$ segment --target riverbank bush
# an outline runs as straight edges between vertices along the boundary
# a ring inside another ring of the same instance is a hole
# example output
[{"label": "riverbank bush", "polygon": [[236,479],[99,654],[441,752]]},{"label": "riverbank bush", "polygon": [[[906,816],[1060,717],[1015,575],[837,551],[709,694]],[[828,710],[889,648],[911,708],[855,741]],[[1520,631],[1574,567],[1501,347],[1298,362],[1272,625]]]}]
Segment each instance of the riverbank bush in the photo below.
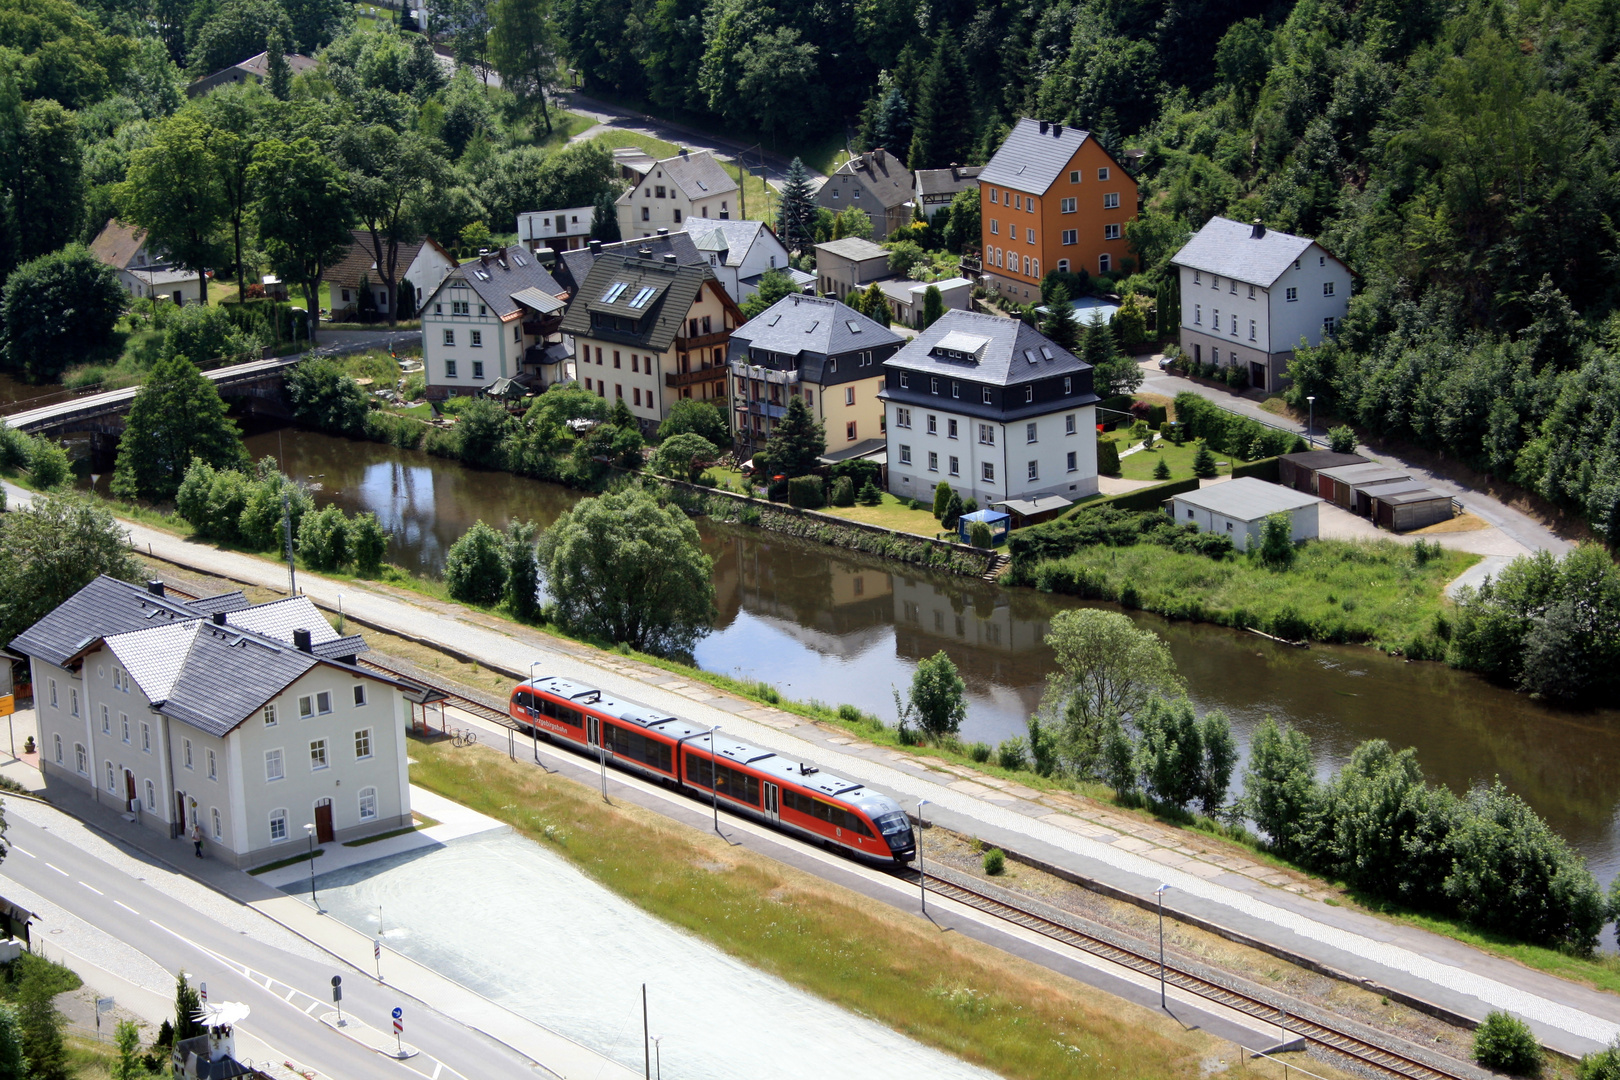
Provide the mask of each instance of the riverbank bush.
[{"label": "riverbank bush", "polygon": [[[1036,568],[1042,563],[1062,558],[1086,548],[1100,545],[1122,547],[1143,543],[1157,544],[1184,553],[1195,553],[1214,559],[1222,559],[1233,552],[1232,540],[1224,535],[1199,531],[1195,526],[1177,523],[1162,512],[1129,510],[1111,506],[1099,506],[1053,521],[1015,531],[1010,537],[1007,549],[1012,561],[1006,575],[1007,584],[1038,586]],[[1067,591],[1062,589],[1048,589],[1044,591]]]},{"label": "riverbank bush", "polygon": [[193,527],[195,535],[227,545],[258,551],[277,549],[283,546],[283,488],[287,490],[287,512],[294,537],[298,537],[304,515],[313,509],[313,499],[307,489],[292,482],[278,470],[275,458],[265,457],[249,472],[226,468],[218,469],[204,461],[194,458],[176,494],[176,513]]},{"label": "riverbank bush", "polygon": [[1444,611],[1443,586],[1479,559],[1476,555],[1447,551],[1418,560],[1411,547],[1387,540],[1365,541],[1316,540],[1300,546],[1289,569],[1276,572],[1247,557],[1210,558],[1151,543],[1086,546],[1066,556],[1026,563],[1013,583],[1028,583],[1043,591],[1118,602],[1130,599],[1132,606],[1170,618],[1208,622],[1240,629],[1255,628],[1285,639],[1354,643],[1372,642],[1420,656],[1444,655],[1444,635],[1451,632]]},{"label": "riverbank bush", "polygon": [[1470,925],[1538,944],[1590,953],[1610,912],[1586,864],[1531,808],[1499,782],[1457,798],[1446,788],[1427,784],[1413,749],[1397,752],[1384,740],[1362,742],[1347,765],[1325,782],[1317,780],[1307,735],[1267,718],[1253,739],[1241,807],[1269,837],[1274,851],[1313,872],[1326,874],[1372,896],[1467,921]]}]

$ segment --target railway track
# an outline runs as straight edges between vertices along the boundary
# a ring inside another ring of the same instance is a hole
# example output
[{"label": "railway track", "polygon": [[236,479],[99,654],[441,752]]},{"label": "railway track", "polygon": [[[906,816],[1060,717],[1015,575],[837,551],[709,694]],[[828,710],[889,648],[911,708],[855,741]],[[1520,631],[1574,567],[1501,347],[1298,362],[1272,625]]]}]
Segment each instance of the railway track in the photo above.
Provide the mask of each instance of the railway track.
[{"label": "railway track", "polygon": [[[1167,984],[1284,1029],[1291,1038],[1299,1038],[1385,1074],[1415,1080],[1468,1080],[1468,1074],[1450,1071],[1377,1045],[1350,1033],[1308,1018],[1287,1014],[1275,1004],[1238,991],[1167,963],[1164,969]],[[924,874],[931,892],[1132,970],[1156,978],[1160,975],[1159,958],[1139,953],[934,874]],[[912,869],[906,875],[915,883],[918,872]]]},{"label": "railway track", "polygon": [[[1298,1038],[1382,1074],[1412,1080],[1474,1080],[1473,1072],[1456,1072],[1383,1047],[1354,1034],[1310,1018],[1289,1014],[1277,1005],[1213,981],[1185,969],[1168,964],[1163,968],[1166,983],[1203,999],[1281,1028],[1292,1038]],[[1156,978],[1161,971],[1158,958],[1104,939],[951,880],[925,873],[929,889],[937,896],[949,899],[1138,973]],[[485,722],[517,732],[516,722],[503,710],[428,678],[418,670],[405,670],[369,657],[360,657],[358,664],[421,685],[441,696],[445,702]],[[909,869],[900,875],[916,883],[920,871]],[[197,598],[172,587],[171,591],[191,599]]]}]

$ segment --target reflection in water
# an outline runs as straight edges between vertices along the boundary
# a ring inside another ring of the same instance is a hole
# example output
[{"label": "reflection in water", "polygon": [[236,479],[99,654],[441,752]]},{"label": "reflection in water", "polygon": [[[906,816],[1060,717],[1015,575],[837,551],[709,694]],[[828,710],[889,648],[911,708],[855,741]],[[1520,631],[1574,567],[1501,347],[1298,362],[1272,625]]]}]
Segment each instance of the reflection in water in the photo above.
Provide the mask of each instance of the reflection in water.
[{"label": "reflection in water", "polygon": [[[893,721],[893,687],[906,688],[917,660],[944,649],[963,674],[970,696],[964,739],[991,742],[1022,732],[1029,712],[1038,706],[1051,657],[1042,640],[1053,615],[1081,602],[959,578],[896,570],[895,564],[796,540],[699,521],[705,547],[714,559],[720,621],[695,651],[704,669],[768,681],[794,698],[849,704]],[[1323,772],[1340,765],[1360,741],[1375,738],[1416,747],[1428,776],[1460,791],[1499,776],[1581,852],[1604,883],[1620,872],[1620,711],[1564,714],[1433,663],[1410,664],[1357,647],[1285,648],[1251,635],[1133,612],[1133,619],[1164,636],[1199,708],[1226,711],[1243,744],[1266,714],[1291,722],[1310,734]],[[479,517],[501,529],[515,516],[549,524],[579,496],[569,490],[382,446],[287,430],[249,438],[254,457],[284,452],[287,471],[325,485],[317,497],[350,511],[371,510],[395,533],[388,559],[428,574],[441,571],[447,547]]]}]

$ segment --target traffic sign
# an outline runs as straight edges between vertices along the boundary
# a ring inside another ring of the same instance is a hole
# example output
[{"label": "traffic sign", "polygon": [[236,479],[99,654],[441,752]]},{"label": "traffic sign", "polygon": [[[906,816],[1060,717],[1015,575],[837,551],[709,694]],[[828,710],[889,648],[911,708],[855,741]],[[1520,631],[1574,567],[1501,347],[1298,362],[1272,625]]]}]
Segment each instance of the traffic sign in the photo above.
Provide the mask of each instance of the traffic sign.
[{"label": "traffic sign", "polygon": [[395,1007],[391,1014],[393,1019],[398,1020],[402,1019],[403,1011],[401,1007]]},{"label": "traffic sign", "polygon": [[0,697],[0,716],[7,716],[12,715],[15,711],[15,699],[14,695],[8,694]]},{"label": "traffic sign", "polygon": [[403,1018],[403,1011],[401,1007],[395,1007],[392,1011],[393,1029],[396,1035],[397,1041],[402,1035],[404,1025]]},{"label": "traffic sign", "polygon": [[201,982],[199,985],[199,1002],[206,1005],[208,998],[207,988],[205,982]]},{"label": "traffic sign", "polygon": [[341,975],[334,975],[331,979],[331,987],[337,988],[341,986],[342,980]]},{"label": "traffic sign", "polygon": [[380,952],[381,950],[380,939],[374,940],[374,959],[380,959]]}]

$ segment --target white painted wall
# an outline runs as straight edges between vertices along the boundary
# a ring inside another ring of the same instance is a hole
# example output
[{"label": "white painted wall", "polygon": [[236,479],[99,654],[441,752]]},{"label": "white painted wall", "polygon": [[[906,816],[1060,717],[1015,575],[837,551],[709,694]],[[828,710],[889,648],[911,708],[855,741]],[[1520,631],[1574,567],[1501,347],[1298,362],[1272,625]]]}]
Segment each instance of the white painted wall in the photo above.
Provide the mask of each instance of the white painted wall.
[{"label": "white painted wall", "polygon": [[[1298,261],[1299,269],[1288,268],[1271,289],[1179,266],[1181,301],[1181,327],[1219,339],[1221,343],[1266,352],[1287,352],[1297,347],[1302,336],[1313,346],[1322,341],[1323,320],[1330,316],[1339,322],[1347,313],[1352,284],[1349,270],[1313,241]],[[1324,295],[1324,285],[1332,283],[1333,295]],[[1296,300],[1287,300],[1288,289],[1296,290]]]},{"label": "white painted wall", "polygon": [[[965,499],[974,497],[984,509],[992,502],[1044,492],[1054,492],[1074,500],[1098,492],[1094,406],[1067,408],[1007,424],[998,423],[940,409],[925,409],[889,401],[885,402],[890,492],[899,497],[930,501],[936,484],[946,482]],[[910,428],[901,426],[900,410],[910,410]],[[981,441],[981,424],[990,428],[993,442]],[[984,479],[983,465],[993,465],[994,481]],[[1028,425],[1035,424],[1035,441],[1030,443]],[[1068,454],[1075,454],[1074,468],[1069,467]],[[1031,462],[1035,464],[1035,478],[1028,476]],[[930,468],[930,453],[937,455],[934,467]],[[953,419],[957,425],[955,438],[950,433]],[[935,419],[934,432],[929,430],[929,417]],[[956,472],[952,473],[951,458],[956,457]],[[1067,430],[1072,415],[1074,431]],[[904,461],[908,448],[911,462]]]},{"label": "white painted wall", "polygon": [[[489,310],[477,293],[463,281],[456,280],[433,294],[422,313],[424,362],[428,385],[449,387],[463,394],[478,389],[498,378],[518,374],[524,346],[520,313],[503,322]],[[458,303],[465,303],[467,314],[456,314]],[[451,361],[455,363],[455,374],[451,374]]]},{"label": "white painted wall", "polygon": [[[1272,341],[1276,341],[1275,352],[1296,349],[1302,337],[1312,346],[1320,345],[1323,337],[1323,320],[1329,316],[1340,322],[1347,313],[1352,284],[1349,270],[1313,242],[1296,264],[1299,269],[1289,268],[1275,284],[1270,295]],[[1297,300],[1289,301],[1286,295],[1289,288],[1297,289]],[[1332,296],[1324,294],[1324,285],[1332,285]]]},{"label": "white painted wall", "polygon": [[[1236,549],[1242,551],[1260,541],[1264,518],[1250,520],[1233,517],[1186,504],[1178,496],[1172,499],[1172,516],[1178,524],[1192,523],[1201,531],[1229,535]],[[1292,523],[1292,537],[1295,543],[1318,537],[1320,503],[1313,503],[1290,512]]]}]

